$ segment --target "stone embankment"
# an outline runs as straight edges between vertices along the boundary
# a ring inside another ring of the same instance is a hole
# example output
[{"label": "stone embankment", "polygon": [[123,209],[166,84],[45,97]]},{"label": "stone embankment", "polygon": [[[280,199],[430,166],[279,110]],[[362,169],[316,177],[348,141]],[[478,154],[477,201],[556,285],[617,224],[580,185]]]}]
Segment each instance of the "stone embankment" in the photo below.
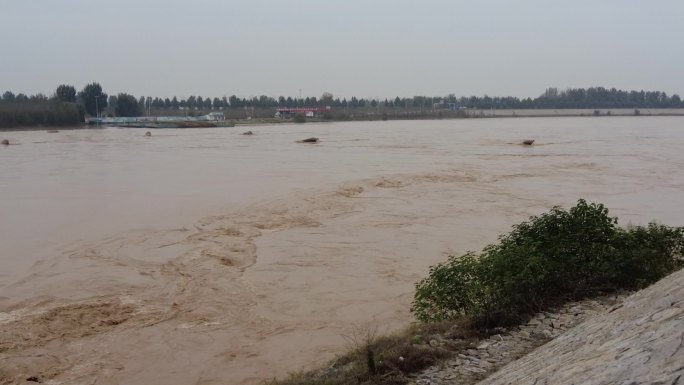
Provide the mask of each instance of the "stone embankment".
[{"label": "stone embankment", "polygon": [[[670,384],[684,383],[684,269],[629,297],[625,295],[612,296],[569,304],[557,310],[538,314],[525,325],[502,331],[460,353],[457,357],[425,370],[417,376],[414,383],[421,385],[456,384],[474,384],[488,376],[480,385],[521,384],[638,384],[647,383]],[[434,336],[432,345],[444,343],[439,336]]]},{"label": "stone embankment", "polygon": [[[500,333],[471,344],[470,348],[458,353],[456,357],[437,365],[427,368],[418,375],[415,381],[417,385],[464,384],[474,384],[505,365],[523,356],[529,352],[589,318],[603,312],[620,305],[627,295],[626,294],[606,296],[596,299],[571,303],[553,311],[543,312],[536,315],[526,324],[506,329],[501,329]],[[433,336],[430,342],[433,347],[454,342],[445,340],[440,336]]]}]

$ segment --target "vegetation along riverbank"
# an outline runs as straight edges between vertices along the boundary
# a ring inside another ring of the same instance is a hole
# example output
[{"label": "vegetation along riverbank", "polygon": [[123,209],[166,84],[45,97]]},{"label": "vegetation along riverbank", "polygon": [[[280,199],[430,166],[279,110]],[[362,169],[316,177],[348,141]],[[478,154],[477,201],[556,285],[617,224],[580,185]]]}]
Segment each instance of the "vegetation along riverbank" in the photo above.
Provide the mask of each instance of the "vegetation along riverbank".
[{"label": "vegetation along riverbank", "polygon": [[249,121],[289,121],[302,122],[306,120],[323,121],[423,119],[436,119],[502,116],[602,116],[614,114],[625,115],[675,115],[684,114],[684,104],[678,94],[669,95],[659,91],[628,91],[598,87],[559,90],[555,88],[549,88],[536,98],[501,97],[482,96],[458,97],[454,94],[443,96],[423,96],[384,98],[336,97],[327,92],[319,97],[273,97],[264,95],[247,98],[235,96],[205,97],[193,95],[186,98],[170,97],[134,96],[124,92],[109,96],[98,82],[87,84],[80,92],[70,85],[59,85],[52,95],[37,94],[29,96],[25,94],[6,91],[0,96],[0,130],[16,127],[72,126],[84,123],[87,117],[198,116],[220,111],[226,120]]},{"label": "vegetation along riverbank", "polygon": [[[576,205],[568,210],[556,207],[545,213],[514,226],[511,232],[500,237],[497,243],[485,247],[481,252],[449,257],[447,261],[430,268],[429,276],[417,283],[412,310],[419,322],[396,334],[378,337],[371,326],[349,337],[350,350],[333,361],[326,368],[294,374],[284,380],[274,380],[271,384],[431,384],[439,380],[474,383],[514,359],[521,356],[597,312],[617,308],[629,292],[644,288],[682,267],[684,263],[684,227],[671,227],[656,223],[622,228],[603,205],[579,200]],[[420,371],[439,362],[450,370],[433,369]]]}]

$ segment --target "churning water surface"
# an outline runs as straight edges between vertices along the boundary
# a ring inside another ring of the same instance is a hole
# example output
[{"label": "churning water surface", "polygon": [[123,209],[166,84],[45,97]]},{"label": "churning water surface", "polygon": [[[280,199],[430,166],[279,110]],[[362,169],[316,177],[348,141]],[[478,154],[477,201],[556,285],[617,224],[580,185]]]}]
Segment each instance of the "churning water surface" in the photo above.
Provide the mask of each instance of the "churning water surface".
[{"label": "churning water surface", "polygon": [[[1,133],[14,144],[0,150],[0,381],[29,372],[64,383],[187,384],[251,384],[304,367],[323,363],[346,345],[342,336],[369,321],[386,331],[408,324],[413,284],[427,274],[427,268],[452,254],[478,250],[517,223],[558,204],[569,208],[579,198],[603,203],[625,223],[643,224],[654,219],[669,225],[684,225],[684,119],[676,117],[568,117],[369,122],[260,126],[250,128],[256,135],[243,137],[241,128],[159,129],[146,138],[140,129],[63,130],[58,133],[33,131]],[[312,135],[321,139],[319,144],[295,143]],[[536,139],[534,146],[520,146],[522,139]]]}]

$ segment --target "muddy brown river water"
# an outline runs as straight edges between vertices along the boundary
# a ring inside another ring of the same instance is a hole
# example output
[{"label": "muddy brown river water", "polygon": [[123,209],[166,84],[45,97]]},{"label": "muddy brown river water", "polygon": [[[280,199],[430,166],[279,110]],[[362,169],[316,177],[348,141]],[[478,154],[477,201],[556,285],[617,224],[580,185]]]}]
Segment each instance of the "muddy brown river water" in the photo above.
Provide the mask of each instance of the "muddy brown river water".
[{"label": "muddy brown river water", "polygon": [[[569,117],[337,123],[253,127],[254,136],[241,136],[242,128],[154,130],[149,138],[139,129],[120,129],[0,132],[15,145],[0,148],[0,384],[11,384],[34,375],[51,384],[251,384],[298,369],[322,364],[347,345],[343,336],[360,327],[376,327],[382,332],[396,330],[412,321],[409,310],[414,282],[425,276],[429,267],[450,254],[478,250],[519,221],[557,205],[570,206],[579,198],[605,203],[623,224],[643,224],[654,219],[670,225],[684,225],[684,117]],[[321,138],[319,145],[294,143],[311,135]],[[517,144],[527,138],[536,139],[534,147]]]}]

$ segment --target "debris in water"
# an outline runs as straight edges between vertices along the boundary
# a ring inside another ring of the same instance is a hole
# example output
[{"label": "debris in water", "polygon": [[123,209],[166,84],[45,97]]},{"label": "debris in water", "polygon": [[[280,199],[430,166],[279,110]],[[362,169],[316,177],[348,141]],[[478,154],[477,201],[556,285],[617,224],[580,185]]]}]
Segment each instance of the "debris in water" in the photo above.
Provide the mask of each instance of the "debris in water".
[{"label": "debris in water", "polygon": [[522,142],[522,144],[527,145],[531,145],[536,141],[533,139],[527,139]]},{"label": "debris in water", "polygon": [[250,129],[250,131],[247,131],[242,134],[243,135],[253,135],[253,133]]},{"label": "debris in water", "polygon": [[320,140],[316,137],[311,137],[306,139],[298,141],[298,143],[318,143],[319,141]]},{"label": "debris in water", "polygon": [[148,130],[145,134],[145,136],[150,137],[151,136],[151,132],[149,131]]}]

